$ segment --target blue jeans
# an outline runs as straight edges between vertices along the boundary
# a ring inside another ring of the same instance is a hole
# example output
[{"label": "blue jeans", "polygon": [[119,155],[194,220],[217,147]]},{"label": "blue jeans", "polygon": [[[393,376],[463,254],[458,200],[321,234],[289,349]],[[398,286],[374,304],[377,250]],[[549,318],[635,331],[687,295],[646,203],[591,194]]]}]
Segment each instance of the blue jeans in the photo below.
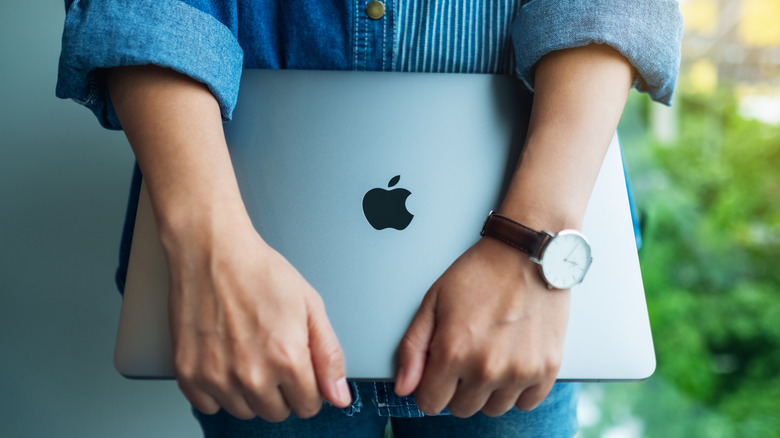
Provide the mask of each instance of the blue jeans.
[{"label": "blue jeans", "polygon": [[[533,411],[527,412],[514,408],[502,416],[493,418],[478,414],[466,419],[457,418],[450,415],[430,416],[419,418],[390,417],[394,438],[467,437],[491,438],[496,437],[572,437],[577,430],[576,403],[579,383],[557,383],[544,402]],[[356,409],[350,415],[326,403],[318,415],[310,419],[300,419],[292,415],[285,421],[278,423],[270,423],[258,418],[251,420],[239,420],[222,411],[214,415],[205,415],[197,411],[193,411],[203,430],[205,438],[293,437],[382,438],[389,418],[378,415],[375,409]],[[372,382],[361,382],[357,384],[358,392],[352,396],[365,401],[372,399],[374,392]]]}]

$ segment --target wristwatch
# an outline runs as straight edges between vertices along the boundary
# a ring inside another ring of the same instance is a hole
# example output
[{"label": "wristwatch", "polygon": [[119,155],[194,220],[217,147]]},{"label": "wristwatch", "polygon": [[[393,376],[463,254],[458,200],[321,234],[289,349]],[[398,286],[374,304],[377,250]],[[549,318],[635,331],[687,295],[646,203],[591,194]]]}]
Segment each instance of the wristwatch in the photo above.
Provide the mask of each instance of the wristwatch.
[{"label": "wristwatch", "polygon": [[519,250],[529,255],[530,260],[538,264],[541,277],[549,289],[568,289],[582,282],[592,262],[591,249],[587,240],[580,232],[573,230],[563,230],[556,234],[543,231],[537,231],[497,213],[490,212],[482,228],[481,235],[494,238]]}]

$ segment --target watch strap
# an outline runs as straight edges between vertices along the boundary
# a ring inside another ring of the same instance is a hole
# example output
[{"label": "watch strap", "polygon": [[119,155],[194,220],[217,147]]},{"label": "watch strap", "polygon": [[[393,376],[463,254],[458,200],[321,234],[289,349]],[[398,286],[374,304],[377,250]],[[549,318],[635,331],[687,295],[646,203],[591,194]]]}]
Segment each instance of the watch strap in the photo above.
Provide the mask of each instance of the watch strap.
[{"label": "watch strap", "polygon": [[491,212],[485,222],[480,235],[494,238],[521,251],[526,253],[533,258],[538,260],[544,245],[551,236],[549,233],[536,231],[522,224],[497,213]]}]

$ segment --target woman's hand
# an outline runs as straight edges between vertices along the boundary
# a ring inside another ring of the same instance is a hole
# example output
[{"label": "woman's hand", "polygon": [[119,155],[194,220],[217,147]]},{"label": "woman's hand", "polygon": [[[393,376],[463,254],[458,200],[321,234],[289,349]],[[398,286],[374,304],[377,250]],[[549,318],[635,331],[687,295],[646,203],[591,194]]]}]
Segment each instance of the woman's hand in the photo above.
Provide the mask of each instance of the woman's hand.
[{"label": "woman's hand", "polygon": [[479,411],[490,416],[499,416],[515,406],[528,411],[541,403],[553,386],[560,366],[569,308],[570,291],[548,290],[527,255],[492,238],[483,238],[456,261],[428,291],[400,346],[400,367],[395,389],[399,395],[407,395],[413,391],[420,410],[433,415],[447,407],[454,416],[467,417]]},{"label": "woman's hand", "polygon": [[245,217],[232,215],[212,228],[205,226],[184,234],[188,237],[173,244],[168,238],[166,247],[171,275],[169,309],[172,337],[174,342],[176,375],[180,389],[196,409],[211,415],[221,407],[238,418],[248,419],[258,415],[269,421],[281,421],[288,417],[291,410],[300,418],[313,417],[320,409],[323,396],[339,407],[347,407],[351,398],[344,376],[344,358],[337,339],[330,325],[320,296],[286,260],[263,241]]},{"label": "woman's hand", "polygon": [[[400,346],[400,367],[395,390],[400,396],[414,392],[419,407],[425,412],[436,413],[447,407],[456,416],[468,416],[480,410],[487,415],[499,415],[515,405],[522,409],[532,409],[544,399],[554,383],[560,365],[569,309],[569,291],[550,291],[543,283],[536,268],[527,255],[492,238],[483,238],[452,265],[427,293]],[[609,46],[593,44],[584,47],[551,52],[535,65],[535,92],[524,152],[500,209],[501,213],[533,229],[557,232],[563,229],[579,229],[601,164],[625,104],[633,76],[633,68],[623,56]]]},{"label": "woman's hand", "polygon": [[169,309],[177,376],[182,392],[196,408],[210,415],[222,407],[240,419],[259,415],[269,421],[282,421],[291,410],[304,419],[318,413],[323,397],[338,407],[347,407],[351,398],[344,376],[344,357],[318,294],[283,257],[266,244],[252,226],[241,197],[225,141],[219,105],[206,86],[172,70],[149,65],[111,69],[107,78],[112,101],[139,164],[150,195],[160,238],[166,253],[170,275]]}]

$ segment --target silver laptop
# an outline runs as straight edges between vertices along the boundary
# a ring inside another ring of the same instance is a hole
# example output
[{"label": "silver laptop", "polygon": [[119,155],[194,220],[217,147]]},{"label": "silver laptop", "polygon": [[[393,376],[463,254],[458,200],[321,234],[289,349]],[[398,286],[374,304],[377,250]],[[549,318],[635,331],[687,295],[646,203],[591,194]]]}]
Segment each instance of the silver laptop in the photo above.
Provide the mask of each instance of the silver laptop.
[{"label": "silver laptop", "polygon": [[[225,124],[228,143],[244,201],[262,237],[287,258],[322,295],[331,322],[345,352],[347,377],[359,379],[390,379],[395,375],[396,347],[427,289],[462,252],[475,243],[488,212],[496,208],[523,143],[530,99],[519,84],[510,77],[489,75],[245,70],[233,122]],[[584,230],[592,245],[594,261],[586,280],[573,290],[571,312],[559,380],[641,380],[653,374],[655,358],[617,137],[613,139],[585,215]],[[115,364],[120,373],[131,378],[174,378],[167,314],[168,277],[146,190],[142,188],[116,345]]]}]

